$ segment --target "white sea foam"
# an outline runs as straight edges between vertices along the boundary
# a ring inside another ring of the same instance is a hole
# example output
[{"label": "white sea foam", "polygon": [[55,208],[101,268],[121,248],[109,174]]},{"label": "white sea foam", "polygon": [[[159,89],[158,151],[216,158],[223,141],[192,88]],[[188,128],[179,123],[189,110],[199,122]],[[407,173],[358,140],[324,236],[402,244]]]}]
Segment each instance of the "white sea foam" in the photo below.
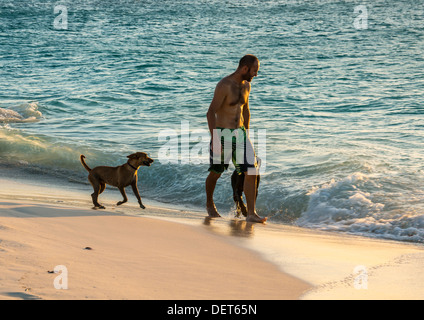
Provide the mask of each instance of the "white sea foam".
[{"label": "white sea foam", "polygon": [[331,182],[320,187],[313,188],[308,194],[310,198],[307,209],[296,222],[299,226],[319,229],[329,231],[338,231],[367,236],[403,241],[420,242],[424,242],[424,215],[415,212],[405,213],[394,213],[390,210],[386,210],[385,205],[376,201],[371,193],[364,191],[364,184],[369,183],[371,179],[362,173],[355,173],[339,181],[332,180]]},{"label": "white sea foam", "polygon": [[13,123],[34,122],[38,121],[42,118],[42,114],[39,110],[39,106],[36,102],[27,103],[21,104],[17,106],[9,108],[0,108],[0,122],[7,123]]}]

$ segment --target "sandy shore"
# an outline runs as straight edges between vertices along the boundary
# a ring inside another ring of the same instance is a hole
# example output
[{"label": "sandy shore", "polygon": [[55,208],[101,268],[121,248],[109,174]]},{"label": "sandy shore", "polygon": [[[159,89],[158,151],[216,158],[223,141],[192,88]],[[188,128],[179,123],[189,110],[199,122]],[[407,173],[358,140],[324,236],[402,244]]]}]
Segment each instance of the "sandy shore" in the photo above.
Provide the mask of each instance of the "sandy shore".
[{"label": "sandy shore", "polygon": [[[118,208],[114,204],[119,196],[110,192],[103,196],[107,211],[90,210],[89,187],[72,190],[0,179],[0,299],[155,299],[176,300],[195,299],[218,300],[251,299],[255,300],[310,299],[424,299],[424,277],[421,272],[424,259],[423,246],[322,232],[272,224],[256,225],[229,218],[214,220],[204,219],[204,212],[167,208],[145,200],[148,210],[142,211],[133,203]],[[55,289],[54,283],[65,273],[53,273],[56,266],[66,266],[68,290]]]},{"label": "sandy shore", "polygon": [[[291,276],[283,273],[274,265],[263,260],[253,251],[238,247],[226,241],[224,237],[207,231],[202,228],[163,220],[125,215],[116,212],[88,210],[75,206],[47,203],[53,199],[61,199],[60,195],[54,194],[46,195],[43,187],[36,187],[30,194],[39,196],[40,200],[7,199],[7,192],[12,199],[13,190],[30,190],[30,186],[12,183],[2,180],[0,206],[0,299],[197,299],[296,299],[311,286]],[[56,266],[66,266],[68,290],[58,290],[54,285],[55,278],[64,276],[62,268],[59,273],[52,273]],[[153,216],[158,209],[150,209],[149,214]]]}]

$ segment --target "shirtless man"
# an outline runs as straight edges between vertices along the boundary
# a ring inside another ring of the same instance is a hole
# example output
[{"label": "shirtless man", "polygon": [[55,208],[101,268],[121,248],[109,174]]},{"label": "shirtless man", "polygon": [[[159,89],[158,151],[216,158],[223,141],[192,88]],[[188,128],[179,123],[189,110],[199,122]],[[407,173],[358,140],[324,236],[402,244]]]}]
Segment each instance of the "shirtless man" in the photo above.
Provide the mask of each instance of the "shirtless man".
[{"label": "shirtless man", "polygon": [[[223,172],[228,169],[229,159],[223,156],[228,153],[222,149],[226,149],[225,145],[230,145],[233,163],[240,174],[245,174],[244,189],[247,205],[247,216],[246,221],[264,223],[268,218],[262,218],[258,216],[255,209],[256,195],[256,184],[258,171],[256,159],[252,145],[246,133],[249,128],[250,121],[249,96],[251,89],[251,80],[258,75],[260,64],[259,60],[253,55],[246,55],[240,61],[238,69],[232,74],[221,80],[216,87],[214,97],[207,113],[208,124],[211,135],[211,152],[209,174],[206,180],[207,210],[210,217],[220,217],[214,203],[213,196],[217,181]],[[225,131],[230,133],[230,141],[225,141],[221,134]],[[242,153],[245,157],[236,156],[240,150],[240,141],[243,141],[242,146]]]}]

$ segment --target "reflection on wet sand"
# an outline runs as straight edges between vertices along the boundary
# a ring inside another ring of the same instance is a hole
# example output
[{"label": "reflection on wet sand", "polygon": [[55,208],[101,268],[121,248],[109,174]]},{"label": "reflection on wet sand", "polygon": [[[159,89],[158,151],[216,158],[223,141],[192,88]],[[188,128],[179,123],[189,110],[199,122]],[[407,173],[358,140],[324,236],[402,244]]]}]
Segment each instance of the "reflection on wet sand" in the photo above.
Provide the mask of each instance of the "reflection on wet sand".
[{"label": "reflection on wet sand", "polygon": [[246,220],[232,219],[228,222],[228,220],[221,220],[214,218],[209,217],[205,217],[203,225],[208,226],[208,229],[212,231],[217,233],[224,234],[237,237],[241,237],[248,238],[253,237],[254,233],[254,227],[255,223],[248,222],[244,221]]}]

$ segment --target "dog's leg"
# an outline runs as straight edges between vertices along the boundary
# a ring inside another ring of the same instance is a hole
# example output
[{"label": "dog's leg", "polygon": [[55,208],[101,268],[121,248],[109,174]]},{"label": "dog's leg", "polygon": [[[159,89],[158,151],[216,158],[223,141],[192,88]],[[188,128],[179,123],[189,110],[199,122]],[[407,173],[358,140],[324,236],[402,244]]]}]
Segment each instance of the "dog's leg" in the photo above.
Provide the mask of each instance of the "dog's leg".
[{"label": "dog's leg", "polygon": [[256,199],[258,196],[258,192],[260,181],[260,176],[258,173],[257,178],[257,184],[256,188],[257,186],[256,193]]},{"label": "dog's leg", "polygon": [[241,195],[238,202],[238,206],[240,207],[240,210],[243,216],[246,217],[247,217],[247,209],[242,198],[242,197]]},{"label": "dog's leg", "polygon": [[236,171],[234,171],[231,177],[231,183],[233,191],[233,198],[236,203],[237,201],[237,197],[238,179],[238,175]]},{"label": "dog's leg", "polygon": [[236,216],[238,219],[241,215],[241,210],[238,199],[237,189],[238,179],[238,175],[236,171],[234,171],[231,177],[231,182],[233,193],[233,199],[236,205]]},{"label": "dog's leg", "polygon": [[93,177],[94,176],[89,175],[88,179],[92,186],[94,190],[94,191],[91,195],[93,203],[95,208],[104,209],[106,208],[102,205],[98,203],[98,197],[101,189],[99,181]]},{"label": "dog's leg", "polygon": [[132,189],[136,197],[141,208],[144,209],[146,208],[143,204],[141,200],[141,198],[139,194],[139,191],[137,185],[137,181],[135,181],[131,184],[132,188]]},{"label": "dog's leg", "polygon": [[125,190],[123,187],[119,187],[119,189],[123,197],[123,201],[118,202],[117,204],[118,206],[123,204],[127,202],[128,200]]},{"label": "dog's leg", "polygon": [[234,172],[231,179],[233,191],[233,197],[235,204],[236,202],[237,209],[237,213],[236,217],[240,217],[242,215],[241,214],[246,217],[247,215],[247,210],[243,201],[243,194],[244,178],[244,174],[239,175],[235,170]]},{"label": "dog's leg", "polygon": [[238,205],[243,216],[246,217],[247,217],[247,209],[244,203],[243,198],[244,185],[245,175],[243,174],[239,175],[238,174],[237,185],[237,197]]},{"label": "dog's leg", "polygon": [[99,194],[102,194],[104,191],[106,187],[106,184],[104,183],[100,183],[100,189]]}]

